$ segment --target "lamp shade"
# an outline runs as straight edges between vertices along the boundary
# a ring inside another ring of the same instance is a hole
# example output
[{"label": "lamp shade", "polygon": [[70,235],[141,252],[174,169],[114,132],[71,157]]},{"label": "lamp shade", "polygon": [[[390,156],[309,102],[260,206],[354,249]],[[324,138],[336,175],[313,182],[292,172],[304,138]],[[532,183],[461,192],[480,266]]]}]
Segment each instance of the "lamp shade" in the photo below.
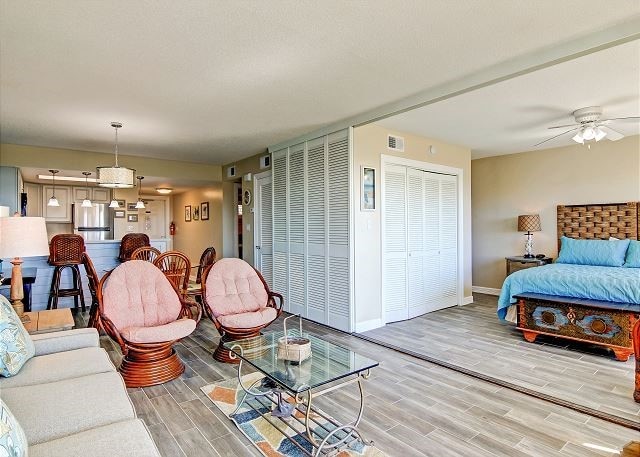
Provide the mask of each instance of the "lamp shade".
[{"label": "lamp shade", "polygon": [[541,224],[540,217],[537,213],[532,215],[518,215],[518,231],[525,232],[532,232],[541,231]]},{"label": "lamp shade", "polygon": [[99,184],[99,186],[113,188],[130,188],[134,187],[134,180],[135,170],[133,169],[122,167],[97,167],[97,177]]},{"label": "lamp shade", "polygon": [[35,256],[44,256],[49,254],[49,249],[47,232],[44,218],[40,217],[4,217],[0,219],[0,258],[30,257]]}]

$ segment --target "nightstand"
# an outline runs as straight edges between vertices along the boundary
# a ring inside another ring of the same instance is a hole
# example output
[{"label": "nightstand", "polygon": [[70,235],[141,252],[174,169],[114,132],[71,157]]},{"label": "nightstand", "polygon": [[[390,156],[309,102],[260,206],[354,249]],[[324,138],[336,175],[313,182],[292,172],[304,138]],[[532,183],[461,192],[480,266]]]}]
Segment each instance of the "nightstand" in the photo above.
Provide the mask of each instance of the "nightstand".
[{"label": "nightstand", "polygon": [[543,259],[535,258],[526,258],[522,256],[513,256],[511,257],[506,257],[506,270],[507,276],[517,271],[528,268],[541,266],[552,263],[553,259],[548,257],[542,258]]}]

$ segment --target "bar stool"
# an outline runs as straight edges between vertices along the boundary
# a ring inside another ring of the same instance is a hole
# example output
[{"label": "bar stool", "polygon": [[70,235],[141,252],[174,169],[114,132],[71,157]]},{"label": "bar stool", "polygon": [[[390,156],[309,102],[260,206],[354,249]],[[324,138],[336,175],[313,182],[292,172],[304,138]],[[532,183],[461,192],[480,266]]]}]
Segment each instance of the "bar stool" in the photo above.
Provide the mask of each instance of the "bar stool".
[{"label": "bar stool", "polygon": [[[48,264],[55,266],[50,291],[47,309],[57,309],[58,301],[58,297],[74,297],[74,307],[78,309],[78,299],[80,301],[82,312],[86,311],[79,265],[82,264],[82,255],[85,251],[85,246],[83,237],[79,235],[67,234],[61,234],[53,237],[50,244],[50,254]],[[61,289],[60,284],[62,273],[66,267],[71,269],[73,285],[70,289]]]},{"label": "bar stool", "polygon": [[150,246],[150,241],[148,235],[143,233],[128,233],[121,238],[120,249],[118,259],[121,263],[130,260],[133,252],[137,249],[141,247]]}]

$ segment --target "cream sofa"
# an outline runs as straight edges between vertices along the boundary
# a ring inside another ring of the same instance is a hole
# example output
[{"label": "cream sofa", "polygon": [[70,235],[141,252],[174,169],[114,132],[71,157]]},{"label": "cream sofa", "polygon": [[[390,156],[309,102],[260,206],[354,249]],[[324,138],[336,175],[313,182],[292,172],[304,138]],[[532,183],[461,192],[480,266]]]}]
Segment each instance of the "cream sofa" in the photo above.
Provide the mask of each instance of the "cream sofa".
[{"label": "cream sofa", "polygon": [[35,356],[27,361],[17,375],[8,378],[0,377],[0,395],[24,430],[28,444],[30,457],[110,457],[120,455],[139,457],[160,457],[159,453],[144,423],[137,419],[122,378],[110,360],[105,350],[99,347],[98,332],[94,329],[79,329],[31,336],[35,346]]}]

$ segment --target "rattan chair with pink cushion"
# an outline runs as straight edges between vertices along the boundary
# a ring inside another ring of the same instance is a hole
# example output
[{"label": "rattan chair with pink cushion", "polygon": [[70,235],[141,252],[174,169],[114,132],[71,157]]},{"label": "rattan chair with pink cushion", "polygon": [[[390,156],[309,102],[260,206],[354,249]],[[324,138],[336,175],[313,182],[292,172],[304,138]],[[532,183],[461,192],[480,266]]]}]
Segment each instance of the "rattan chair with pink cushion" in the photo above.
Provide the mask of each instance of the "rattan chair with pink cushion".
[{"label": "rattan chair with pink cushion", "polygon": [[119,369],[128,387],[141,387],[164,383],[178,377],[184,370],[184,366],[177,356],[172,346],[177,341],[191,334],[196,326],[196,321],[192,318],[189,304],[184,301],[175,287],[158,268],[151,263],[140,260],[131,260],[120,265],[103,276],[98,287],[99,315],[100,323],[106,333],[120,345],[124,357]]},{"label": "rattan chair with pink cushion", "polygon": [[229,351],[222,346],[226,342],[244,338],[258,336],[261,330],[269,325],[281,314],[284,301],[282,295],[271,291],[261,274],[245,261],[235,258],[226,258],[216,262],[204,271],[202,281],[202,296],[203,304],[208,316],[213,322],[222,337],[214,353],[214,358],[220,362],[234,363],[239,360],[230,358]]}]

